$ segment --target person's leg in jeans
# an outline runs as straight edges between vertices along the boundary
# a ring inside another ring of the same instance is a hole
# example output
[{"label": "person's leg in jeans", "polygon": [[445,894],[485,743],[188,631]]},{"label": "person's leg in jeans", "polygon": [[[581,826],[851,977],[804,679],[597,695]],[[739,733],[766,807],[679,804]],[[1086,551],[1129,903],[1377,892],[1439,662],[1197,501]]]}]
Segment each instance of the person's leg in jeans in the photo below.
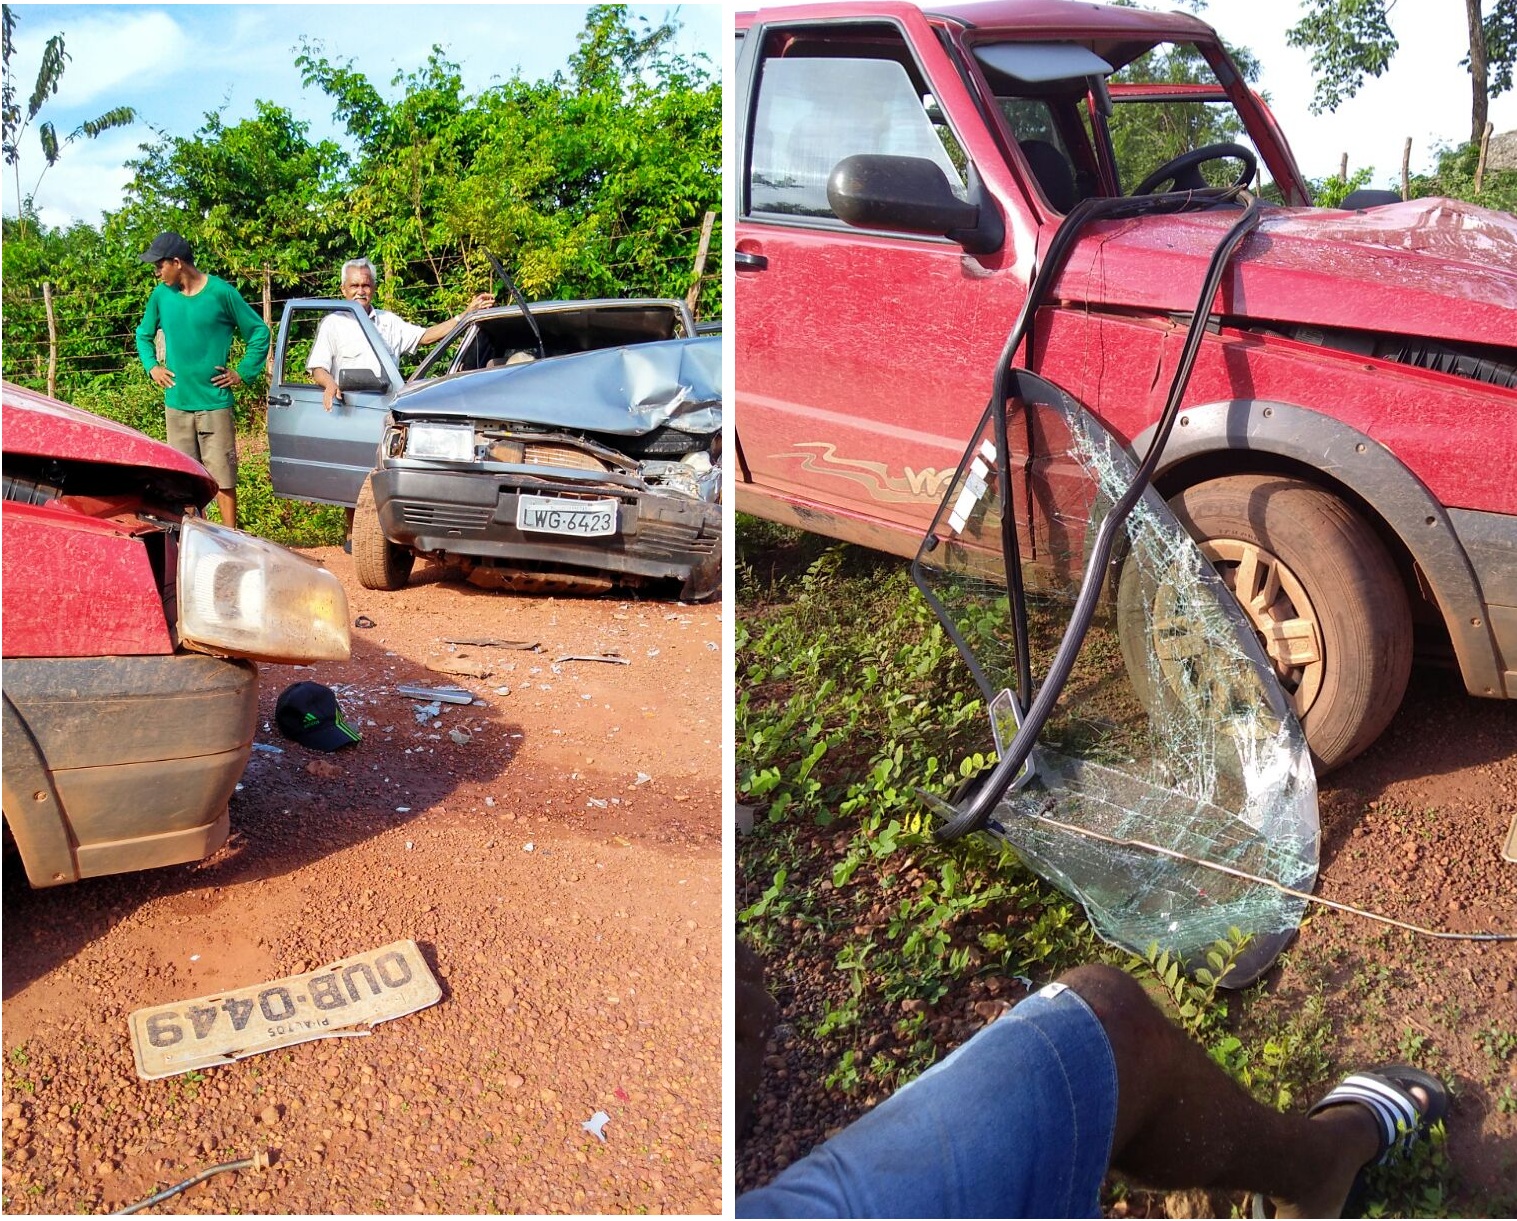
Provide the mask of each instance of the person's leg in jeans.
[{"label": "person's leg in jeans", "polygon": [[[1254,1101],[1152,1003],[1137,980],[1111,967],[1086,966],[1065,974],[1059,982],[1082,1001],[1076,1009],[1052,987],[1021,1005],[813,1154],[766,1188],[739,1200],[739,1215],[762,1215],[763,1209],[827,1210],[886,1215],[1017,1215],[1015,1208],[1042,1209],[1020,1215],[1070,1215],[1093,1208],[1107,1159],[1090,1160],[1089,1149],[1109,1150],[1109,1166],[1154,1188],[1195,1187],[1255,1191],[1273,1198],[1280,1216],[1337,1216],[1357,1174],[1383,1148],[1380,1121],[1367,1105],[1334,1105],[1309,1117],[1281,1114]],[[1037,1193],[1072,1173],[1074,1180],[1062,1213]],[[1115,1097],[1103,1120],[1097,1101],[1115,1076]],[[1427,1091],[1413,1089],[1425,1107]]]}]

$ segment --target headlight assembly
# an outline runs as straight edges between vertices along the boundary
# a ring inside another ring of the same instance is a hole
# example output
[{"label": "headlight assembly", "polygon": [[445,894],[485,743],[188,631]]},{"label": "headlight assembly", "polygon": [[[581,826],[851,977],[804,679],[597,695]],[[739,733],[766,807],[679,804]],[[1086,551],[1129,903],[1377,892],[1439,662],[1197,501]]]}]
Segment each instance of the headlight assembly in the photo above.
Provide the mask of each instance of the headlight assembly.
[{"label": "headlight assembly", "polygon": [[349,615],[346,594],[336,576],[316,563],[277,544],[197,518],[185,518],[181,527],[177,578],[178,630],[181,644],[196,651],[274,662],[303,662],[346,659],[350,656]]},{"label": "headlight assembly", "polygon": [[473,426],[425,423],[411,423],[407,429],[405,452],[407,458],[470,462],[475,459]]}]

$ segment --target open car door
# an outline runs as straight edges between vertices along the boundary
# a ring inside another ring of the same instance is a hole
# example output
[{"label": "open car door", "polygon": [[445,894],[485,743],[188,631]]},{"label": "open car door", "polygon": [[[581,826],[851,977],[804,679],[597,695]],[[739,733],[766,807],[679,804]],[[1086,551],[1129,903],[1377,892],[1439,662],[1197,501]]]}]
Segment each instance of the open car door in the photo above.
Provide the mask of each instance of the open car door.
[{"label": "open car door", "polygon": [[[300,299],[287,302],[280,324],[268,400],[267,426],[270,452],[270,480],[275,494],[283,497],[353,507],[365,478],[373,470],[390,403],[404,381],[398,364],[359,305],[344,300]],[[323,407],[323,391],[305,366],[320,324],[334,315],[346,315],[342,322],[357,329],[371,351],[364,357],[365,368],[349,370],[347,378],[362,382],[361,389],[346,386],[330,412]]]},{"label": "open car door", "polygon": [[1198,969],[1215,943],[1237,930],[1251,938],[1222,981],[1242,987],[1267,969],[1296,929],[1316,878],[1319,842],[1315,777],[1306,741],[1249,620],[1149,482],[1178,411],[1207,317],[1229,259],[1259,219],[1258,201],[1249,202],[1214,254],[1148,455],[1139,462],[1083,407],[1049,381],[1010,364],[1083,223],[1136,211],[1225,205],[1239,195],[1237,187],[1134,200],[1083,201],[1055,239],[1004,350],[989,403],[913,565],[913,576],[964,656],[988,703],[999,762],[956,807],[926,795],[945,820],[941,838],[981,829],[1012,844],[1031,868],[1081,901],[1098,934],[1141,955],[1155,944]]}]

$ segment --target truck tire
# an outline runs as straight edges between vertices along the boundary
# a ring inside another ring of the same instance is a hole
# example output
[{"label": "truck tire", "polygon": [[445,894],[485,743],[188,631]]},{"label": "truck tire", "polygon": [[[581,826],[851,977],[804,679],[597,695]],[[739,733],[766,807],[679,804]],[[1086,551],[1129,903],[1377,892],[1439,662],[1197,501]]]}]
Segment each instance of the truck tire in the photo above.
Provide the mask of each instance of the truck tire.
[{"label": "truck tire", "polygon": [[1397,711],[1409,679],[1412,654],[1412,620],[1406,591],[1386,548],[1372,528],[1340,499],[1303,481],[1276,475],[1237,475],[1198,484],[1173,498],[1169,505],[1233,592],[1250,620],[1303,727],[1319,775],[1340,766],[1364,750],[1380,735]]},{"label": "truck tire", "polygon": [[392,543],[385,537],[378,516],[370,477],[365,478],[356,503],[352,529],[352,551],[356,575],[364,588],[390,591],[402,589],[407,585],[416,558],[411,549]]}]

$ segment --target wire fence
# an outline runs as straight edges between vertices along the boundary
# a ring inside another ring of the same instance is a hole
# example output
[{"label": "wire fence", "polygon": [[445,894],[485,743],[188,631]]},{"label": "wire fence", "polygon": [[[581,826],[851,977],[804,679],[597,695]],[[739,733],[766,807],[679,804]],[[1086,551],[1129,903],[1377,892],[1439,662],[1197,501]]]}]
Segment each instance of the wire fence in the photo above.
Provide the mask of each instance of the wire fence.
[{"label": "wire fence", "polygon": [[[5,283],[0,299],[4,320],[3,346],[0,351],[6,376],[46,384],[52,394],[56,383],[140,370],[134,335],[154,283],[146,278],[140,286],[103,289],[44,284],[45,276],[35,282]],[[577,277],[627,286],[608,295],[640,295],[655,281],[670,295],[683,295],[690,303],[709,302],[720,308],[720,293],[707,293],[708,286],[720,284],[719,260],[707,271],[708,247],[717,216],[708,212],[701,225],[672,232],[670,242],[701,235],[697,256],[650,251],[637,257],[576,268]],[[435,259],[413,259],[397,267],[376,259],[379,270],[377,305],[420,320],[446,309],[446,298],[460,294],[469,280],[478,283],[481,262],[452,251]],[[274,328],[288,303],[303,298],[337,298],[341,262],[330,268],[277,277],[272,269],[202,268],[230,281]]]}]

